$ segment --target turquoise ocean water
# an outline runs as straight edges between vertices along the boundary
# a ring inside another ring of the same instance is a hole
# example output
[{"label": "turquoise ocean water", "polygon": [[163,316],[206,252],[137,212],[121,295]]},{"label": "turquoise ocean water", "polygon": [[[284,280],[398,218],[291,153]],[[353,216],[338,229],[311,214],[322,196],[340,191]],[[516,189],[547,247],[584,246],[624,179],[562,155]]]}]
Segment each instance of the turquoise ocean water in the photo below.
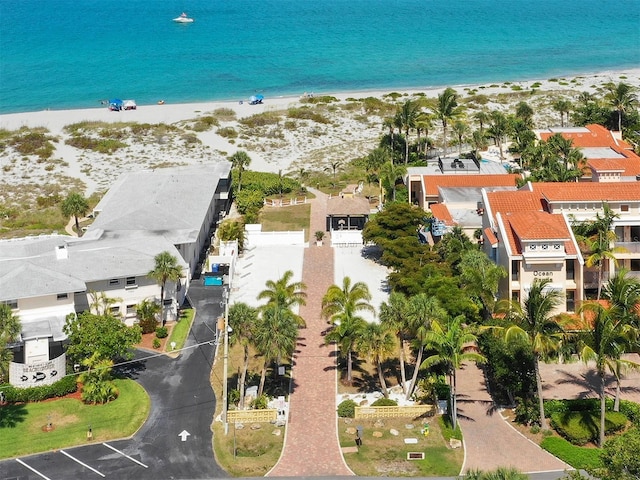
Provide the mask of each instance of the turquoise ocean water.
[{"label": "turquoise ocean water", "polygon": [[[141,105],[162,99],[169,102],[245,99],[257,91],[269,96],[291,94],[438,86],[535,79],[640,66],[640,0],[425,0],[0,0],[0,113],[98,106],[98,100],[115,97],[136,99]],[[170,21],[184,11],[196,20],[194,24],[177,24]]]}]

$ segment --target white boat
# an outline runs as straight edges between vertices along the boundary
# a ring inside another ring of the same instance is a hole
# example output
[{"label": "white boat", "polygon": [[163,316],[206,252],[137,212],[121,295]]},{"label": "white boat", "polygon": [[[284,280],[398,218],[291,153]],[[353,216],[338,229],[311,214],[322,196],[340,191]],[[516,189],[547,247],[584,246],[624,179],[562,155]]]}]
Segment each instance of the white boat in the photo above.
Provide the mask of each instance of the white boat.
[{"label": "white boat", "polygon": [[181,23],[193,23],[194,21],[194,19],[187,16],[187,14],[183,12],[179,17],[173,19],[174,22]]}]

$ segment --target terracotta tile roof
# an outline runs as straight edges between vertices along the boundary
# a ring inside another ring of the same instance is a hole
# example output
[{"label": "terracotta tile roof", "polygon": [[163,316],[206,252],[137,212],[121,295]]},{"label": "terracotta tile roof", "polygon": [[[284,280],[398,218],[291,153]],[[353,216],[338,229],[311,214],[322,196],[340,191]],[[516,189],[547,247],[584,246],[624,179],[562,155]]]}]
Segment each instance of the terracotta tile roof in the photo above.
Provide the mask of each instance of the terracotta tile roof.
[{"label": "terracotta tile roof", "polygon": [[552,240],[563,241],[565,248],[566,255],[577,255],[577,250],[576,246],[572,240],[568,225],[562,215],[536,211],[526,212],[523,211],[519,212],[514,212],[501,215],[506,229],[505,233],[513,254],[522,254],[522,240]]},{"label": "terracotta tile roof", "polygon": [[495,246],[498,242],[498,240],[496,236],[491,228],[485,228],[484,230],[484,234],[486,238],[490,245]]},{"label": "terracotta tile roof", "polygon": [[619,159],[591,159],[587,160],[587,164],[593,171],[620,171],[622,176],[635,176],[640,174],[640,157],[631,157],[633,158]]},{"label": "terracotta tile roof", "polygon": [[438,187],[472,187],[476,188],[481,187],[504,186],[516,186],[518,178],[522,177],[517,174],[456,174],[454,175],[423,175],[423,182],[425,186],[427,196],[434,196],[438,195]]},{"label": "terracotta tile roof", "polygon": [[527,211],[544,211],[544,205],[540,193],[523,190],[519,190],[514,192],[510,191],[504,191],[488,192],[487,195],[490,210],[493,215],[495,221],[495,217],[499,212],[503,214],[514,212]]},{"label": "terracotta tile roof", "polygon": [[452,226],[456,225],[446,205],[438,203],[439,204],[433,204],[429,207],[434,217],[444,222],[448,226]]},{"label": "terracotta tile roof", "polygon": [[621,182],[601,183],[597,182],[579,183],[565,183],[535,182],[531,184],[534,192],[536,192],[542,197],[549,202],[560,202],[564,201],[587,202],[614,201],[640,201],[640,182]]},{"label": "terracotta tile roof", "polygon": [[[625,141],[616,139],[611,132],[601,125],[595,124],[590,124],[585,127],[589,132],[561,132],[563,138],[571,139],[573,146],[577,148],[598,147],[609,147],[620,153],[623,150],[630,150],[631,146]],[[555,132],[540,132],[540,138],[546,142]]]}]

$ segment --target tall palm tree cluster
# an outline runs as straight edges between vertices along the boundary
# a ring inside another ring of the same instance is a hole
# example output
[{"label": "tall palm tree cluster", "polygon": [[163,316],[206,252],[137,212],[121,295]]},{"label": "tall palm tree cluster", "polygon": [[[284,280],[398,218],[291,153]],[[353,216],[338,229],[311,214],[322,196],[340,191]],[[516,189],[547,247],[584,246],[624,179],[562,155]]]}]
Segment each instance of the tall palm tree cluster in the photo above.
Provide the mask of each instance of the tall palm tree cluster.
[{"label": "tall palm tree cluster", "polygon": [[[531,172],[531,180],[560,182],[575,181],[582,176],[584,160],[578,149],[572,147],[571,142],[556,134],[545,142],[536,142],[533,107],[524,100],[517,103],[513,112],[506,112],[502,109],[489,110],[481,108],[468,116],[466,104],[472,104],[474,97],[462,99],[454,89],[448,87],[435,98],[420,97],[408,100],[398,106],[395,115],[384,120],[383,125],[384,133],[377,148],[365,159],[365,166],[370,177],[378,180],[382,196],[383,187],[387,194],[387,200],[395,200],[397,186],[406,172],[406,166],[412,163],[419,164],[427,161],[429,149],[434,143],[428,136],[437,127],[442,132],[439,154],[446,157],[452,144],[458,146],[457,154],[462,155],[464,150],[471,150],[476,157],[492,143],[498,148],[500,158],[505,159],[505,146],[524,170]],[[567,97],[557,98],[550,103],[550,107],[559,114],[558,122],[563,127],[572,123],[579,126],[591,123],[599,123],[622,131],[626,118],[627,126],[626,134],[633,136],[636,130],[640,131],[640,118],[637,111],[638,100],[633,87],[622,82],[605,84],[601,98],[586,92],[578,95],[576,105]],[[607,119],[616,117],[615,126]]]},{"label": "tall palm tree cluster", "polygon": [[238,408],[245,408],[245,390],[252,352],[262,359],[258,398],[264,393],[267,371],[270,365],[274,364],[276,372],[282,360],[292,356],[298,334],[298,329],[305,326],[303,318],[295,312],[297,306],[306,305],[306,285],[302,282],[292,281],[293,271],[286,271],[280,279],[267,281],[264,290],[260,292],[257,298],[267,302],[256,309],[244,303],[236,303],[229,308],[230,344],[241,346],[243,351],[243,364],[238,382],[239,388],[239,399]]},{"label": "tall palm tree cluster", "polygon": [[[483,362],[485,358],[474,349],[476,337],[464,321],[464,316],[451,317],[435,298],[422,293],[408,298],[400,292],[391,292],[388,302],[380,304],[379,322],[366,322],[361,313],[366,311],[373,312],[370,291],[364,282],[352,283],[350,277],[344,277],[342,286],[331,285],[323,298],[322,313],[331,325],[325,338],[327,343],[337,343],[340,355],[347,361],[346,382],[353,382],[353,362],[355,354],[367,359],[376,369],[381,390],[385,397],[389,396],[383,368],[384,361],[397,355],[399,360],[400,384],[406,399],[410,399],[415,390],[420,370],[438,366],[449,378],[450,392],[450,413],[454,427],[457,423],[456,402],[456,371],[467,361]],[[411,358],[412,370],[407,368],[407,355]]]},{"label": "tall palm tree cluster", "polygon": [[516,301],[501,301],[496,309],[511,324],[506,327],[486,327],[501,332],[507,341],[524,341],[529,344],[534,356],[540,424],[543,429],[548,428],[544,410],[542,380],[539,367],[540,361],[554,357],[558,360],[557,354],[562,349],[574,352],[587,364],[593,367],[599,379],[599,392],[601,403],[599,436],[599,445],[603,446],[605,438],[606,374],[607,370],[613,375],[616,382],[615,410],[618,408],[621,376],[627,369],[640,369],[640,364],[625,359],[623,355],[640,350],[639,334],[640,322],[640,282],[622,269],[604,286],[602,294],[605,303],[597,301],[584,303],[579,312],[579,319],[575,321],[564,320],[554,314],[563,299],[558,291],[551,288],[550,279],[535,280],[522,304]]}]

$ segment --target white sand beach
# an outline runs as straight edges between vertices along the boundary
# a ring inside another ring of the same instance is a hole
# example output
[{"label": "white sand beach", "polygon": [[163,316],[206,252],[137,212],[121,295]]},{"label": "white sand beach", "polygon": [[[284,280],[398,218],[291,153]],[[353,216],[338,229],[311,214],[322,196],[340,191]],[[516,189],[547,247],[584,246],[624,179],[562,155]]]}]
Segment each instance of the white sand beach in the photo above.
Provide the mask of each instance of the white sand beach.
[{"label": "white sand beach", "polygon": [[[325,109],[330,122],[318,124],[312,121],[278,122],[276,126],[262,130],[259,134],[241,126],[238,120],[265,112],[285,112],[288,108],[304,106],[300,97],[267,97],[263,104],[253,105],[236,101],[179,104],[141,105],[135,110],[113,112],[102,106],[90,109],[41,111],[0,115],[0,129],[9,130],[44,128],[55,141],[56,148],[51,162],[37,162],[7,148],[0,157],[4,182],[11,184],[58,181],[67,176],[84,182],[86,194],[105,190],[123,172],[137,169],[218,161],[226,158],[239,149],[246,150],[253,159],[249,169],[285,173],[302,169],[319,169],[333,161],[345,161],[367,154],[377,143],[382,133],[382,118],[367,115],[363,110]],[[604,72],[565,78],[485,85],[463,85],[454,87],[462,99],[471,94],[488,96],[490,100],[482,108],[508,110],[516,100],[499,99],[497,95],[529,91],[532,106],[536,112],[534,119],[537,128],[557,125],[560,119],[542,95],[547,92],[573,99],[581,92],[595,93],[605,83],[622,81],[640,88],[640,68],[621,71]],[[127,146],[109,155],[76,148],[64,142],[71,136],[63,127],[80,122],[104,122],[116,126],[119,122],[146,124],[164,124],[185,129],[181,134],[166,133],[149,138],[124,140]],[[221,108],[234,111],[236,117],[206,131],[188,130],[195,122]],[[361,91],[328,94],[338,99],[340,104],[347,104],[349,99],[384,98],[390,91]],[[445,88],[394,90],[400,95],[398,103],[415,95],[437,96]],[[231,128],[238,132],[237,138],[219,135],[220,128]],[[430,136],[438,140],[439,128],[435,122]]]}]

